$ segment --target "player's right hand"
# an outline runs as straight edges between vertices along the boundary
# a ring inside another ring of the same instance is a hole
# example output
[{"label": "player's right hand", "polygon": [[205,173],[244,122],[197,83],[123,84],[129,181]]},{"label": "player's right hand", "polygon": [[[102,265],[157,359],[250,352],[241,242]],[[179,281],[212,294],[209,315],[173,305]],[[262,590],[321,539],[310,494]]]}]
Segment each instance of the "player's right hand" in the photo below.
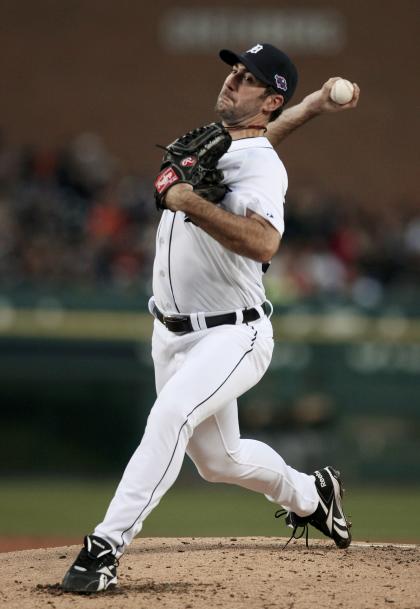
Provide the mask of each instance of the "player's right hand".
[{"label": "player's right hand", "polygon": [[310,94],[303,99],[301,103],[305,105],[310,113],[314,116],[325,113],[337,112],[354,108],[358,105],[360,94],[360,89],[357,83],[352,83],[354,87],[354,94],[352,99],[349,103],[340,105],[331,100],[330,93],[334,82],[342,77],[332,77],[324,83],[320,89]]}]

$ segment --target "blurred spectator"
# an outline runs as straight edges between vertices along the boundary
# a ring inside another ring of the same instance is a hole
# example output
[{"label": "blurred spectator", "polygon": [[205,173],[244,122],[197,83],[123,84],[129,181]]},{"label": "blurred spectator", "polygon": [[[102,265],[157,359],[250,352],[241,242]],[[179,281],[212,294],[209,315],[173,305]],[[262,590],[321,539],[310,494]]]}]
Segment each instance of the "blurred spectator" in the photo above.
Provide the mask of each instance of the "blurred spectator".
[{"label": "blurred spectator", "polygon": [[57,174],[58,182],[61,187],[89,200],[92,197],[102,188],[107,186],[113,177],[116,166],[116,161],[109,153],[100,137],[92,133],[82,133],[73,139],[66,150],[62,151],[60,162]]},{"label": "blurred spectator", "polygon": [[[54,150],[43,147],[32,147],[19,151],[13,149],[0,129],[0,279],[3,285],[50,284],[88,285],[105,284],[124,290],[150,279],[154,245],[154,226],[160,220],[154,205],[151,179],[146,181],[135,175],[123,175],[120,165],[97,134],[84,133],[73,138],[63,150]],[[266,276],[267,293],[276,304],[324,294],[349,297],[363,307],[379,305],[386,290],[417,287],[420,274],[420,210],[415,201],[380,210],[361,206],[357,201],[338,199],[310,188],[292,188],[285,205],[286,229],[279,252]]]},{"label": "blurred spectator", "polygon": [[420,268],[420,213],[416,205],[377,210],[367,209],[355,201],[337,200],[310,189],[296,190],[291,193],[286,204],[286,229],[278,255],[274,260],[267,278],[268,293],[277,302],[285,302],[307,296],[315,296],[320,294],[348,296],[362,306],[369,307],[379,304],[386,289],[399,289],[417,286]]},{"label": "blurred spectator", "polygon": [[150,275],[149,261],[153,255],[154,241],[149,239],[149,229],[158,219],[152,200],[151,188],[138,176],[118,176],[118,161],[110,155],[101,139],[93,134],[82,134],[73,139],[64,150],[53,150],[43,147],[27,147],[18,154],[11,150],[4,136],[0,131],[0,279],[4,286],[34,284],[81,284],[110,283],[125,288]]}]

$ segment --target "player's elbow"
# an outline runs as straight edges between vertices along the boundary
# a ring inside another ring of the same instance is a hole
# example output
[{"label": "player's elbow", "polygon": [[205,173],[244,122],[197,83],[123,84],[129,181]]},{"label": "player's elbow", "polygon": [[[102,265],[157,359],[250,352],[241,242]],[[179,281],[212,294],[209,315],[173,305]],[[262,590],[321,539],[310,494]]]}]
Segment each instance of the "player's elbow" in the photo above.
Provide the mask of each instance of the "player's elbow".
[{"label": "player's elbow", "polygon": [[279,248],[280,242],[280,236],[277,232],[277,234],[272,234],[261,243],[257,253],[258,257],[255,259],[259,262],[264,263],[271,260],[277,252]]}]

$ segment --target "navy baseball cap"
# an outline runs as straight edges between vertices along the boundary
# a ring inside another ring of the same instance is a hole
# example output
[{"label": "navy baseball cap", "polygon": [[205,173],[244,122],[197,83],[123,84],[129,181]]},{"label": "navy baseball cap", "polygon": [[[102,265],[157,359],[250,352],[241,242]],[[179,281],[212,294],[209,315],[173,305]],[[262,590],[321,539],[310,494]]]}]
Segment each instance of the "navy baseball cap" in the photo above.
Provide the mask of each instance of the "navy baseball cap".
[{"label": "navy baseball cap", "polygon": [[259,80],[266,85],[271,87],[284,97],[284,104],[289,101],[293,94],[297,86],[298,76],[297,69],[289,57],[282,51],[270,44],[266,43],[258,43],[248,50],[239,54],[223,48],[219,53],[220,58],[226,63],[232,66],[237,63],[241,63]]}]

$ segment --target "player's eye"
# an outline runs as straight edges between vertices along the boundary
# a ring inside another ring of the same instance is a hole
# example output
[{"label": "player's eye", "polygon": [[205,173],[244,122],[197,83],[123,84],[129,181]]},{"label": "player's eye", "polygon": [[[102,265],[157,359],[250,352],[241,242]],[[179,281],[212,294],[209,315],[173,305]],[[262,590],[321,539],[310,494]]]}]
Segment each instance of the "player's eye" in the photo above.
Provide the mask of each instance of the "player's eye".
[{"label": "player's eye", "polygon": [[242,76],[242,79],[245,84],[249,86],[257,86],[258,84],[258,82],[254,76],[249,72],[244,72]]}]

